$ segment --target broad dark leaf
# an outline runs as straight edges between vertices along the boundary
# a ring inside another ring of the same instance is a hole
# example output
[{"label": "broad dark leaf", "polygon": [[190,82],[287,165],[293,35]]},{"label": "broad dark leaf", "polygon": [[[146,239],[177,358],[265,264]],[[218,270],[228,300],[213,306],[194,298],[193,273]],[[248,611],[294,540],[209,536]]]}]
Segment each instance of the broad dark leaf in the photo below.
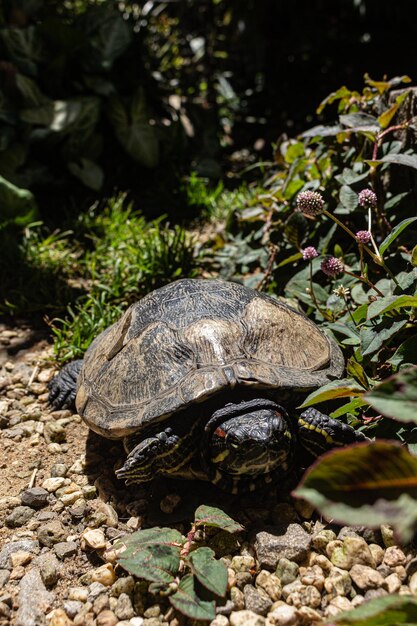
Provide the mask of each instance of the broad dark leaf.
[{"label": "broad dark leaf", "polygon": [[[411,217],[404,220],[400,223],[396,225],[388,236],[384,240],[379,247],[380,254],[383,255],[384,253],[398,236],[402,233],[401,232],[417,219],[417,217]],[[413,158],[416,158],[416,166],[417,168],[417,156]]]},{"label": "broad dark leaf", "polygon": [[412,626],[417,623],[417,599],[409,595],[389,595],[384,597],[376,598],[365,603],[353,610],[342,613],[325,621],[330,625],[346,626]]},{"label": "broad dark leaf", "polygon": [[413,155],[398,153],[400,154],[389,154],[379,159],[379,162],[384,163],[391,163],[396,164],[403,165],[417,169],[417,155]]},{"label": "broad dark leaf", "polygon": [[226,592],[227,584],[227,569],[225,565],[222,561],[216,560],[214,551],[207,547],[201,547],[193,551],[189,556],[189,560],[191,567],[193,573],[202,585],[211,592],[218,596],[224,597]]},{"label": "broad dark leaf", "polygon": [[216,527],[231,533],[243,531],[243,527],[239,523],[235,521],[220,509],[204,505],[200,505],[195,512],[195,524],[199,526],[207,526]]},{"label": "broad dark leaf", "polygon": [[393,321],[389,323],[385,320],[379,324],[372,326],[363,326],[360,331],[362,354],[362,356],[372,355],[376,353],[396,334],[407,324],[407,319],[402,319],[404,320]]},{"label": "broad dark leaf", "polygon": [[417,334],[405,340],[399,347],[391,358],[387,362],[391,364],[395,370],[396,369],[403,364],[417,364]]},{"label": "broad dark leaf", "polygon": [[402,295],[398,296],[386,296],[379,299],[369,305],[367,315],[367,319],[369,320],[393,310],[397,310],[410,307],[417,307],[417,296]]},{"label": "broad dark leaf", "polygon": [[409,453],[400,443],[378,441],[370,443],[360,443],[324,454],[306,473],[293,495],[303,498],[312,504],[328,519],[347,524],[376,527],[383,523],[392,524],[405,542],[411,538],[417,525],[417,458]]},{"label": "broad dark leaf", "polygon": [[413,367],[400,371],[373,388],[372,390],[366,393],[365,400],[377,411],[390,418],[400,421],[417,423],[417,367]]},{"label": "broad dark leaf", "polygon": [[118,563],[130,573],[152,582],[168,583],[174,580],[179,568],[181,550],[184,539],[180,533],[172,528],[156,528],[141,530],[126,536],[118,541],[115,545],[116,550],[127,548],[118,555]]},{"label": "broad dark leaf", "polygon": [[319,403],[338,398],[349,397],[355,396],[356,397],[363,395],[365,389],[357,381],[352,378],[333,381],[310,393],[303,403],[300,408],[308,407]]},{"label": "broad dark leaf", "polygon": [[184,615],[192,619],[199,620],[213,620],[215,617],[215,601],[202,601],[195,593],[193,576],[189,574],[182,579],[176,593],[169,597],[171,604],[180,612]]}]

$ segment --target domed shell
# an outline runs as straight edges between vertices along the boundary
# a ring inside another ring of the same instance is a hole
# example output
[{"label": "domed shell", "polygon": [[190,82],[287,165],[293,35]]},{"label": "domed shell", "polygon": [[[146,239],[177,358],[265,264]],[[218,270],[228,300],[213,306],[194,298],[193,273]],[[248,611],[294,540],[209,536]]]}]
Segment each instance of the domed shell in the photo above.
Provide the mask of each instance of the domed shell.
[{"label": "domed shell", "polygon": [[77,410],[93,430],[109,438],[123,437],[164,419],[193,402],[200,402],[219,391],[239,385],[263,388],[314,389],[341,375],[344,367],[343,357],[336,343],[324,334],[303,314],[270,297],[236,283],[202,279],[182,279],[156,290],[129,307],[121,319],[97,337],[86,352],[76,399]]}]

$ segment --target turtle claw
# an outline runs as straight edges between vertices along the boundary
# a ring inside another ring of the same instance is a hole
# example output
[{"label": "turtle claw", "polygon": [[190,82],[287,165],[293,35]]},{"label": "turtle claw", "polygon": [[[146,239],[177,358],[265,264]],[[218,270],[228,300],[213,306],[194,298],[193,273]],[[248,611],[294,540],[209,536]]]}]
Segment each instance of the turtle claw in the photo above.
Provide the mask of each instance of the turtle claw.
[{"label": "turtle claw", "polygon": [[53,409],[57,409],[74,408],[77,386],[77,381],[83,362],[81,359],[70,363],[64,366],[53,379],[49,382],[48,387],[49,393],[48,402]]},{"label": "turtle claw", "polygon": [[364,434],[341,422],[321,412],[314,408],[309,408],[298,417],[298,435],[301,446],[309,452],[315,457],[319,456],[323,453],[334,448],[354,443],[368,441],[370,440]]}]

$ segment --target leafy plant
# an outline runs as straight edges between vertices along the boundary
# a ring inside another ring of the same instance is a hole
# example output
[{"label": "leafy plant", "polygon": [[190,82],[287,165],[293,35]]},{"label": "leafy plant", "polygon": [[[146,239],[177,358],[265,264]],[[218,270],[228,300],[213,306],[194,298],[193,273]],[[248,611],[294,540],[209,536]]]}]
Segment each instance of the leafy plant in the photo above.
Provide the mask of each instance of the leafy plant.
[{"label": "leafy plant", "polygon": [[181,613],[192,619],[201,620],[211,620],[215,618],[215,607],[226,594],[227,582],[227,568],[221,560],[216,560],[214,551],[207,546],[199,545],[196,536],[198,530],[208,527],[221,529],[230,533],[235,533],[243,530],[242,526],[219,509],[202,505],[196,510],[194,522],[186,538],[176,530],[169,528],[155,528],[138,531],[119,540],[115,545],[118,555],[118,563],[131,574],[150,582],[149,592],[169,597],[170,603]]},{"label": "leafy plant", "polygon": [[411,596],[390,595],[385,597],[377,598],[365,603],[353,610],[344,612],[326,621],[329,626],[337,625],[340,626],[408,626],[417,622],[417,600]]}]

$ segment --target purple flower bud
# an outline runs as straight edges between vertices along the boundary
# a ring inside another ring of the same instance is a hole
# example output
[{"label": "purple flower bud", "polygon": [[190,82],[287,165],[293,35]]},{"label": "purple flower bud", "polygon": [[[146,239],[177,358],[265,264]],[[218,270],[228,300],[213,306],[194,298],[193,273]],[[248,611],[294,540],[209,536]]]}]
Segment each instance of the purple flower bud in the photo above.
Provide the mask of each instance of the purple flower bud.
[{"label": "purple flower bud", "polygon": [[363,189],[358,195],[359,205],[363,208],[367,209],[376,207],[377,203],[377,196],[372,190],[368,189]]},{"label": "purple flower bud", "polygon": [[297,209],[306,215],[313,217],[318,215],[323,212],[324,208],[324,200],[321,194],[317,192],[309,191],[305,191],[298,194],[296,202],[297,206]]},{"label": "purple flower bud", "polygon": [[302,250],[302,254],[303,260],[307,261],[317,257],[319,256],[319,254],[315,247],[311,246],[309,246]]},{"label": "purple flower bud", "polygon": [[371,239],[371,232],[366,230],[361,230],[355,233],[357,234],[355,235],[357,242],[364,244],[370,243]]},{"label": "purple flower bud", "polygon": [[327,276],[334,277],[344,271],[344,266],[342,262],[338,259],[334,257],[329,257],[322,261],[321,265],[321,269]]}]

